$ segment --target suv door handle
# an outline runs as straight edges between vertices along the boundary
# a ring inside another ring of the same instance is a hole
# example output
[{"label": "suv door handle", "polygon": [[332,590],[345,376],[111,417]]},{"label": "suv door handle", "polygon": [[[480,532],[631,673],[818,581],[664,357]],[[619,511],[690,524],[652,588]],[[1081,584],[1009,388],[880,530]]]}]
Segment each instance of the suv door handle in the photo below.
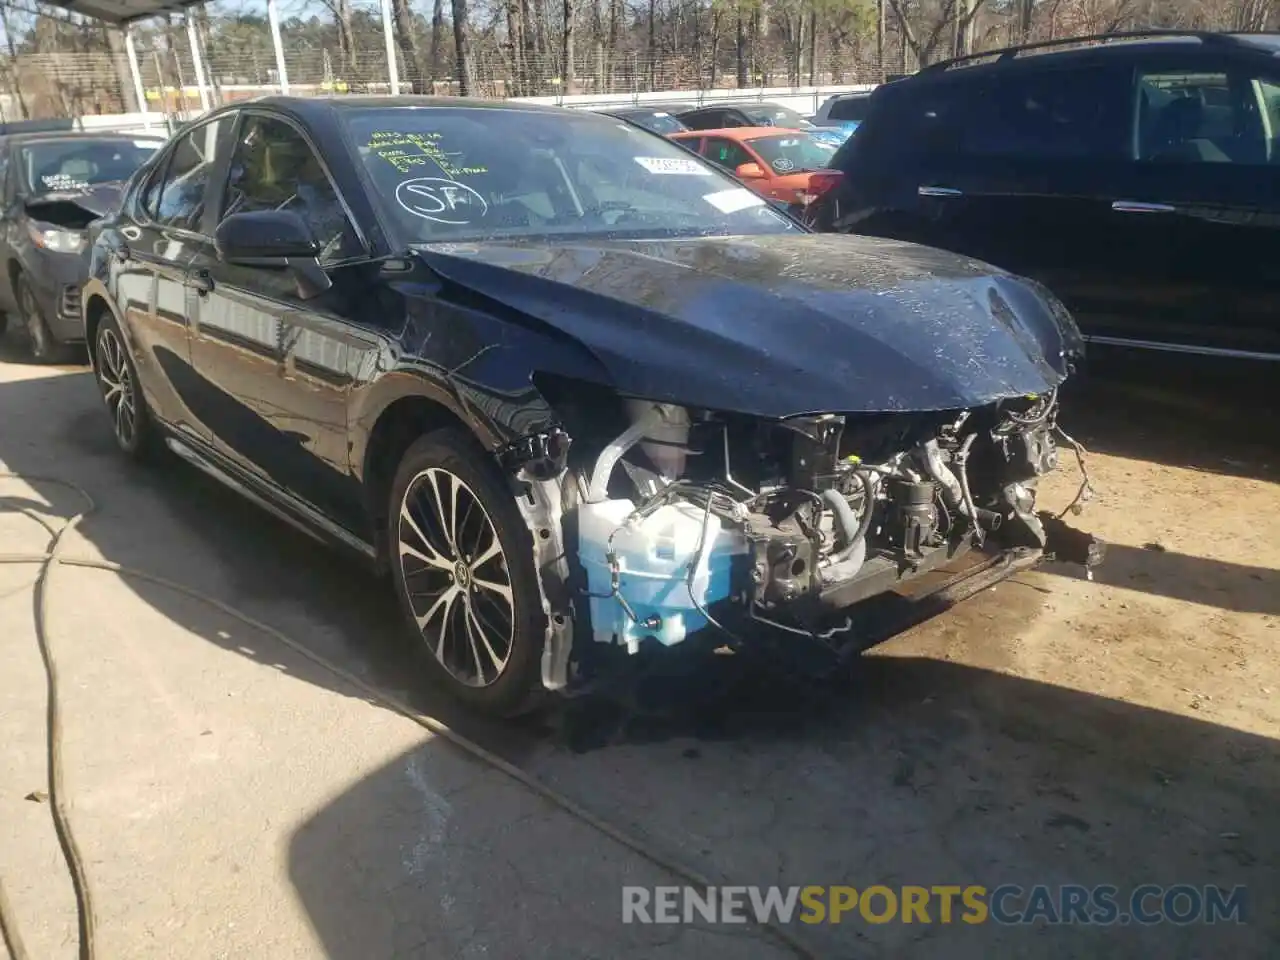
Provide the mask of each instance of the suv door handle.
[{"label": "suv door handle", "polygon": [[947,187],[922,185],[917,188],[918,197],[928,197],[951,198],[963,196],[962,190]]},{"label": "suv door handle", "polygon": [[197,269],[189,274],[187,282],[199,295],[207,295],[214,287],[214,281],[208,270],[204,269]]},{"label": "suv door handle", "polygon": [[1125,213],[1175,213],[1177,208],[1168,204],[1121,200],[1116,200],[1110,205],[1113,211]]}]

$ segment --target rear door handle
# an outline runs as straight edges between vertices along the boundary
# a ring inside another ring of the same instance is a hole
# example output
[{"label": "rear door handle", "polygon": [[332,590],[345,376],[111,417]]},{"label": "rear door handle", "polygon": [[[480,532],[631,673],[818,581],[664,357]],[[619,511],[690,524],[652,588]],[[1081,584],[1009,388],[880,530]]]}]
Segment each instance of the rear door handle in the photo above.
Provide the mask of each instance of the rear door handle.
[{"label": "rear door handle", "polygon": [[1175,213],[1176,209],[1173,205],[1158,203],[1152,203],[1124,200],[1116,200],[1111,205],[1112,210],[1117,212],[1128,213],[1150,214],[1154,213],[1161,214]]},{"label": "rear door handle", "polygon": [[922,185],[917,188],[918,196],[923,197],[953,198],[963,196],[962,190],[947,187]]},{"label": "rear door handle", "polygon": [[200,295],[205,295],[212,291],[214,287],[214,281],[208,270],[203,269],[199,269],[189,273],[187,281],[188,285],[192,288]]}]

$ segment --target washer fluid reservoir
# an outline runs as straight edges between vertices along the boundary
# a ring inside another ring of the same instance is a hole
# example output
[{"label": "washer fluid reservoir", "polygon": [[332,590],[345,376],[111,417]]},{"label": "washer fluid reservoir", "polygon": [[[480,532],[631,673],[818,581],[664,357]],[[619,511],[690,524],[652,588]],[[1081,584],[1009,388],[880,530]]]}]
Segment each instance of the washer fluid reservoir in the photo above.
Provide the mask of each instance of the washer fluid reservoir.
[{"label": "washer fluid reservoir", "polygon": [[[587,574],[592,630],[597,641],[624,643],[632,654],[637,652],[641,640],[649,636],[670,647],[709,623],[699,610],[729,596],[733,555],[747,552],[744,538],[724,528],[715,513],[706,518],[706,545],[690,586],[687,572],[697,555],[704,525],[704,511],[695,505],[681,502],[664,505],[648,516],[627,522],[635,507],[631,500],[610,500],[579,506],[579,556]],[[617,595],[613,595],[612,570],[607,556],[612,548],[619,577]]]}]

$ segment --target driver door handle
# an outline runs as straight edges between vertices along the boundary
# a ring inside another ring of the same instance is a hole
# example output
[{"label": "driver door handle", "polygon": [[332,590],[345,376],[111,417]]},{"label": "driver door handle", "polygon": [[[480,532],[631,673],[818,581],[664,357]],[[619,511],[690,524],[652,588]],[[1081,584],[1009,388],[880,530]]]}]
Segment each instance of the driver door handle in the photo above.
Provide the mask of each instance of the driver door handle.
[{"label": "driver door handle", "polygon": [[203,268],[194,270],[189,274],[187,284],[192,288],[200,295],[206,295],[212,291],[214,287],[214,281],[209,271]]},{"label": "driver door handle", "polygon": [[962,191],[958,189],[940,186],[922,185],[917,188],[917,196],[924,197],[952,198],[964,196]]}]

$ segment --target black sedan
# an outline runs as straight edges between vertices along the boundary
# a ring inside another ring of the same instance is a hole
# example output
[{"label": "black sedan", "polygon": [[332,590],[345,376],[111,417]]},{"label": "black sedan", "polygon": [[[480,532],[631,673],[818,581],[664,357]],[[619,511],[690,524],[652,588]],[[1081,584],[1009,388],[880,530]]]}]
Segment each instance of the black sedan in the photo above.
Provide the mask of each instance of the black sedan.
[{"label": "black sedan", "polygon": [[66,358],[69,344],[82,336],[80,293],[85,278],[87,226],[119,202],[122,184],[165,142],[163,138],[104,134],[38,131],[0,137],[0,170],[7,171],[0,186],[0,261],[4,266],[0,280],[0,333],[13,318],[25,333],[34,359],[47,362]]},{"label": "black sedan", "polygon": [[473,706],[509,715],[543,689],[570,690],[620,654],[701,638],[733,646],[770,635],[838,655],[852,643],[842,611],[872,594],[901,589],[942,568],[1012,572],[1040,557],[1046,530],[1034,508],[1036,478],[1055,466],[1056,392],[1081,352],[1076,326],[1044,288],[965,259],[902,243],[811,234],[716,168],[655,134],[590,113],[497,102],[402,97],[256,101],[219,110],[174,139],[134,180],[95,244],[84,300],[85,331],[117,444],[131,456],[165,446],[320,539],[349,548],[392,576],[406,623],[436,675]]}]

